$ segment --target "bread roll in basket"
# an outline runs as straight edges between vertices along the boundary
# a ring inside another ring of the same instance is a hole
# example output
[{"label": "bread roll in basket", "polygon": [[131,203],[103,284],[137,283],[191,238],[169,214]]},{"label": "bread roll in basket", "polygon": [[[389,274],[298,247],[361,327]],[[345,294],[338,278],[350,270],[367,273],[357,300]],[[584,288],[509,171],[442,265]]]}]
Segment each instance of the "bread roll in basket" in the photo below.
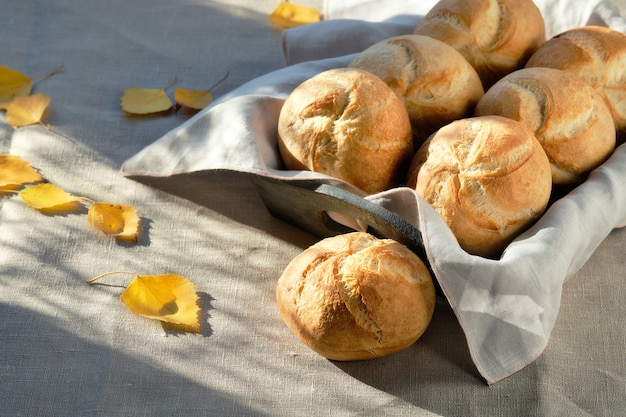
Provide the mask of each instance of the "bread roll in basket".
[{"label": "bread roll in basket", "polygon": [[451,46],[434,38],[418,35],[404,35],[394,37],[378,42],[360,53],[352,60],[349,66],[365,70],[381,78],[401,99],[409,115],[417,148],[424,140],[438,129],[454,120],[471,115],[477,102],[482,98],[484,91],[481,81],[475,70],[460,53]]},{"label": "bread roll in basket", "polygon": [[542,14],[532,0],[439,0],[420,21],[414,30],[415,34],[430,36],[451,45],[460,52],[477,71],[483,83],[485,90],[506,74],[523,67],[528,59],[546,40],[545,26]]},{"label": "bread roll in basket", "polygon": [[401,100],[380,78],[366,71],[353,68],[339,68],[322,72],[301,83],[289,95],[281,109],[278,120],[278,148],[285,166],[291,170],[306,170],[322,173],[347,182],[368,193],[375,193],[395,186],[403,179],[405,170],[413,154],[413,143],[411,126],[408,114]]},{"label": "bread roll in basket", "polygon": [[442,128],[425,142],[413,158],[406,182],[442,216],[456,237],[461,247],[470,253],[490,258],[498,258],[509,243],[538,219],[546,209],[552,190],[550,163],[541,145],[532,132],[520,122],[499,116],[484,116],[458,120]]},{"label": "bread roll in basket", "polygon": [[536,67],[518,70],[506,76],[491,87],[477,105],[476,116],[497,115],[520,121],[533,132],[542,145],[551,163],[553,183],[557,185],[576,184],[583,182],[589,172],[605,161],[613,153],[616,142],[616,134],[612,116],[602,97],[589,85],[577,77],[565,71],[549,68]]},{"label": "bread roll in basket", "polygon": [[602,96],[611,112],[616,129],[621,139],[626,139],[626,34],[610,28],[597,26],[585,26],[568,30],[552,38],[546,42],[531,56],[526,65],[528,67],[547,67],[563,70],[580,78],[590,85]]}]

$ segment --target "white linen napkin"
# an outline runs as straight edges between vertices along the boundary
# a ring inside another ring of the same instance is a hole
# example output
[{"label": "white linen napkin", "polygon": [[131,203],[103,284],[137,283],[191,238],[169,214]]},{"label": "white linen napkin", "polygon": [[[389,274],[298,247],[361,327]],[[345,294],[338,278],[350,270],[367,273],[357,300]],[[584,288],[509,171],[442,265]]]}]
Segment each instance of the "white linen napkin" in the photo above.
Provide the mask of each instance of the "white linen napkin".
[{"label": "white linen napkin", "polygon": [[[626,145],[619,147],[608,161],[592,173],[586,182],[553,204],[539,222],[512,243],[499,260],[491,260],[467,254],[459,246],[450,230],[439,215],[410,189],[402,187],[366,197],[394,212],[422,231],[426,253],[437,280],[463,328],[474,364],[489,385],[517,372],[540,356],[547,344],[559,310],[563,283],[583,265],[613,228],[626,225]],[[348,185],[324,175],[310,172],[282,170],[276,143],[277,120],[283,101],[298,84],[323,70],[347,66],[354,54],[380,39],[410,32],[419,19],[436,1],[397,0],[381,2],[364,0],[334,1],[328,0],[323,11],[327,21],[286,31],[283,40],[287,67],[258,78],[222,97],[188,121],[161,138],[124,163],[121,172],[140,181],[155,177],[173,182],[167,189],[174,189],[179,173],[206,173],[206,181],[211,181],[211,170],[225,169],[293,180],[308,178],[358,192]],[[545,16],[547,32],[553,34],[565,29],[591,23],[625,27],[624,20],[607,1],[546,1],[536,1]]]}]

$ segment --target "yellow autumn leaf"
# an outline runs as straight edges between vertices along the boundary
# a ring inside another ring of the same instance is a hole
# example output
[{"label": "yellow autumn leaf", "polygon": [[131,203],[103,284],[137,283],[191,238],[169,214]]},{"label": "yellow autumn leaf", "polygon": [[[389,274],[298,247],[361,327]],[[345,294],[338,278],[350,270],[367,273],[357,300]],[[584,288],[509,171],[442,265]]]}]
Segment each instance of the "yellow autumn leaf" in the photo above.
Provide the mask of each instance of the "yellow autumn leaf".
[{"label": "yellow autumn leaf", "polygon": [[[174,325],[180,329],[197,333],[201,331],[199,316],[200,308],[198,304],[198,297],[195,284],[183,276],[175,274],[166,274],[153,276],[143,275],[137,275],[121,295],[120,299],[127,307],[134,314]],[[91,284],[105,275],[113,274],[118,272],[113,272],[100,275],[86,282]]]},{"label": "yellow autumn leaf", "polygon": [[47,213],[67,213],[75,211],[83,206],[79,202],[83,199],[66,192],[53,184],[46,183],[29,187],[22,190],[19,194],[25,203],[32,208]]},{"label": "yellow autumn leaf", "polygon": [[41,182],[45,180],[30,164],[30,163],[17,156],[8,154],[0,154],[0,192],[14,190],[19,188],[26,184]]},{"label": "yellow autumn leaf", "polygon": [[113,204],[101,202],[93,202],[88,211],[88,222],[95,228],[108,235],[114,236],[119,240],[134,242],[138,242],[140,223],[140,219],[134,207],[124,204]]},{"label": "yellow autumn leaf", "polygon": [[196,110],[200,110],[204,108],[210,104],[214,99],[212,94],[210,90],[190,90],[180,87],[174,89],[174,100],[180,105]]},{"label": "yellow autumn leaf", "polygon": [[56,74],[64,70],[64,66],[61,66],[49,72],[33,77],[28,76],[10,68],[4,66],[0,66],[0,109],[6,110],[11,102],[17,97],[24,97],[30,95],[35,84],[40,81]]},{"label": "yellow autumn leaf", "polygon": [[312,23],[319,22],[321,19],[321,14],[317,9],[300,5],[282,0],[269,16],[269,21],[278,26],[285,28],[290,28]]},{"label": "yellow autumn leaf", "polygon": [[125,90],[121,100],[121,106],[123,110],[129,113],[142,115],[163,112],[168,110],[174,105],[164,89],[154,89],[146,88],[132,87]]},{"label": "yellow autumn leaf", "polygon": [[16,97],[26,96],[30,95],[33,87],[33,80],[28,76],[5,66],[0,66],[0,108],[5,109],[12,100]]},{"label": "yellow autumn leaf", "polygon": [[213,102],[214,98],[212,92],[212,90],[227,79],[229,75],[228,71],[220,80],[207,89],[202,89],[192,90],[180,87],[174,89],[174,100],[179,105],[194,110],[201,110],[203,109]]},{"label": "yellow autumn leaf", "polygon": [[21,127],[39,123],[43,125],[43,121],[47,107],[50,104],[51,98],[43,93],[38,93],[34,95],[17,97],[6,107],[6,115],[7,123],[14,127]]},{"label": "yellow autumn leaf", "polygon": [[152,276],[137,276],[120,296],[121,301],[134,313],[148,318],[160,320],[166,322],[185,326],[200,332],[198,297],[195,284],[180,275],[171,274]]}]

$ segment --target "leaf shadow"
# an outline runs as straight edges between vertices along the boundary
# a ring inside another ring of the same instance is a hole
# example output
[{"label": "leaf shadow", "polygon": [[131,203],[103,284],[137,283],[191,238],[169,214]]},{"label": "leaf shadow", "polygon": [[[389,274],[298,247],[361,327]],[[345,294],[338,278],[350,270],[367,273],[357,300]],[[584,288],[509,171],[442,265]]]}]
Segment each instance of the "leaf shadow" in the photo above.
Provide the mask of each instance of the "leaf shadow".
[{"label": "leaf shadow", "polygon": [[[213,309],[212,303],[215,299],[209,294],[205,292],[197,292],[198,298],[198,304],[200,308],[198,313],[200,325],[200,334],[204,337],[210,337],[213,333],[209,320],[211,317],[209,311]],[[161,321],[161,325],[167,336],[178,336],[189,333],[192,330],[185,326]]]},{"label": "leaf shadow", "polygon": [[39,213],[48,217],[67,217],[70,215],[83,215],[87,214],[88,210],[84,205],[79,202],[71,202],[57,207],[49,208],[36,209]]},{"label": "leaf shadow", "polygon": [[173,105],[172,107],[166,110],[156,112],[152,112],[144,114],[136,114],[128,112],[122,110],[123,115],[125,120],[134,122],[137,121],[157,119],[161,118],[165,116],[171,115],[176,113]]},{"label": "leaf shadow", "polygon": [[145,247],[150,247],[150,232],[152,228],[153,222],[150,218],[141,217],[140,221],[139,232],[139,236],[137,241],[132,241],[125,239],[120,239],[116,238],[115,241],[118,246],[125,247],[134,247],[138,246]]},{"label": "leaf shadow", "polygon": [[99,286],[113,288],[117,288],[126,289],[127,287],[127,285],[119,284],[112,284],[100,282],[94,282],[89,284],[89,285],[94,286]]}]

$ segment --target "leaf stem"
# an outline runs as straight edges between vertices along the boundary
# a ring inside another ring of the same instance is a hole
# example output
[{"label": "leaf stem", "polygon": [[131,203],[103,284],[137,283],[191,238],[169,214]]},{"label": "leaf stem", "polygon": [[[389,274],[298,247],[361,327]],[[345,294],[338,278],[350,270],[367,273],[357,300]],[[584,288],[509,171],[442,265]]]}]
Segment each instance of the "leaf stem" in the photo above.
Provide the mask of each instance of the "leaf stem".
[{"label": "leaf stem", "polygon": [[227,79],[230,73],[230,71],[227,71],[225,75],[223,77],[210,87],[209,88],[209,92],[218,86]]},{"label": "leaf stem", "polygon": [[82,201],[90,204],[94,204],[95,202],[95,201],[87,197],[79,197],[80,201]]},{"label": "leaf stem", "polygon": [[86,281],[86,283],[90,285],[94,283],[96,281],[106,276],[112,275],[115,274],[119,274],[132,275],[136,276],[137,274],[133,272],[127,271],[109,271],[111,272],[106,272],[99,275]]},{"label": "leaf stem", "polygon": [[2,189],[4,190],[0,190],[0,195],[7,194],[20,195],[21,191],[20,190],[6,189]]},{"label": "leaf stem", "polygon": [[177,75],[174,75],[165,85],[160,88],[160,90],[166,90],[172,86],[177,83],[178,79]]},{"label": "leaf stem", "polygon": [[63,71],[64,69],[64,65],[62,65],[57,68],[47,73],[42,74],[32,78],[32,80],[33,84],[43,80],[59,73]]}]

